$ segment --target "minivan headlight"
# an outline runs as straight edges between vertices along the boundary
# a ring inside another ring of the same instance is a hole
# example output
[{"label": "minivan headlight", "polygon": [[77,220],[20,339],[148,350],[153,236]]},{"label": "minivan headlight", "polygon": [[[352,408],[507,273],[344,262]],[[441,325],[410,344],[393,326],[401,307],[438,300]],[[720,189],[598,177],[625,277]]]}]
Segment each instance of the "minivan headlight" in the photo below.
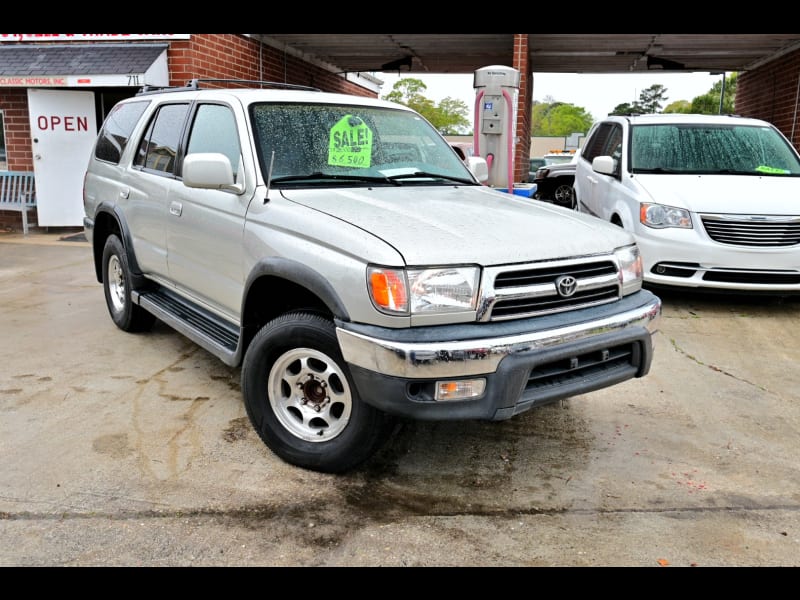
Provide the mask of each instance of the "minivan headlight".
[{"label": "minivan headlight", "polygon": [[640,203],[640,222],[645,225],[652,228],[671,228],[669,227],[691,229],[692,225],[690,213],[685,209],[654,203]]},{"label": "minivan headlight", "polygon": [[480,269],[474,266],[458,266],[415,269],[397,269],[378,267],[369,267],[367,271],[368,286],[373,304],[382,312],[395,315],[432,314],[471,311],[476,310]]},{"label": "minivan headlight", "polygon": [[622,295],[625,296],[637,291],[642,288],[643,272],[643,263],[638,246],[636,244],[616,249],[615,254],[619,264],[619,274],[622,291]]}]

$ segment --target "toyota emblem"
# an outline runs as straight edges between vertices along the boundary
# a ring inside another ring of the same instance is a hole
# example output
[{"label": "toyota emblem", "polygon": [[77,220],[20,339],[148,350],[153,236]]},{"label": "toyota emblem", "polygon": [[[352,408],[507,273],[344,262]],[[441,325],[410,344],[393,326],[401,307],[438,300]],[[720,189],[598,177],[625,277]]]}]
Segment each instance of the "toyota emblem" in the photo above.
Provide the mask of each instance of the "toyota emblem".
[{"label": "toyota emblem", "polygon": [[555,284],[557,292],[561,297],[568,298],[575,294],[577,287],[577,279],[571,275],[564,275],[559,277],[555,280]]}]

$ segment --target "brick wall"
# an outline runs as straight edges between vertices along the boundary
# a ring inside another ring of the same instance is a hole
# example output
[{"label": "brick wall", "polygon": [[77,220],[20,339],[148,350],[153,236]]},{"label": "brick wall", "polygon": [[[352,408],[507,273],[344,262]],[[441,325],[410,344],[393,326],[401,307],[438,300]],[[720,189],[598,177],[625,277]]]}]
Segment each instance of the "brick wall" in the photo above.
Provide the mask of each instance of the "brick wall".
[{"label": "brick wall", "polygon": [[800,147],[800,123],[798,123],[798,81],[800,77],[800,49],[778,58],[752,71],[739,73],[737,84],[735,110],[738,115],[762,119],[773,123],[796,147]]},{"label": "brick wall", "polygon": [[195,78],[243,79],[269,81],[314,87],[327,91],[363,96],[376,97],[375,93],[321,68],[304,62],[299,58],[268,45],[262,45],[257,41],[238,34],[193,34],[190,40],[172,42],[168,51],[170,85],[183,85],[189,80]]},{"label": "brick wall", "polygon": [[517,106],[516,136],[518,141],[515,148],[514,182],[524,182],[528,180],[531,140],[529,134],[531,130],[532,83],[528,59],[528,52],[529,34],[516,34],[514,38],[513,61],[512,67],[520,72],[520,79]]},{"label": "brick wall", "polygon": [[[29,171],[33,169],[33,161],[30,137],[30,130],[27,97],[27,90],[18,88],[0,88],[0,108],[3,114],[7,160],[7,170],[16,171]],[[14,211],[0,211],[0,229],[10,229],[16,231],[22,231],[22,220],[21,213]],[[28,215],[31,223],[35,223],[35,211],[31,211]]]},{"label": "brick wall", "polygon": [[27,90],[18,88],[0,88],[0,109],[2,109],[5,128],[5,141],[7,156],[8,170],[32,170],[32,155],[27,97]]}]

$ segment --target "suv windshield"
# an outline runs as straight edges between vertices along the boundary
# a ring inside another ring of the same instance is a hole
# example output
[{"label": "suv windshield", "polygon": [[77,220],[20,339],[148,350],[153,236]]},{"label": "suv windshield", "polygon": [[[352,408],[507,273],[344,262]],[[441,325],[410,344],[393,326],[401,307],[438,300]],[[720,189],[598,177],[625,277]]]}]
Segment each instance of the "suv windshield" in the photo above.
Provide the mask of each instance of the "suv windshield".
[{"label": "suv windshield", "polygon": [[785,175],[800,175],[800,164],[788,144],[775,130],[768,127],[754,126],[699,124],[645,124],[631,127],[631,171],[641,173],[653,172],[684,173],[727,173]]},{"label": "suv windshield", "polygon": [[259,103],[250,107],[259,162],[266,179],[271,172],[271,183],[278,185],[313,185],[318,181],[330,186],[332,182],[344,185],[385,183],[391,185],[425,182],[478,184],[464,163],[445,139],[426,121],[413,113],[398,109],[326,104],[280,103]]}]

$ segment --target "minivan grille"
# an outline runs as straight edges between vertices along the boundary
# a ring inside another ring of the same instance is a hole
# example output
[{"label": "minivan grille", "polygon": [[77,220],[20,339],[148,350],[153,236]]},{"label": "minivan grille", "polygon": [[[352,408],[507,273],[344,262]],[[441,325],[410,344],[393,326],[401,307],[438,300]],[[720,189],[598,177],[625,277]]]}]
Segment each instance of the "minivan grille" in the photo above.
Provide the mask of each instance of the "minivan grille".
[{"label": "minivan grille", "polygon": [[701,215],[701,220],[706,231],[711,239],[720,243],[739,246],[758,247],[779,247],[794,246],[800,244],[800,217],[770,216],[712,215]]},{"label": "minivan grille", "polygon": [[[558,261],[524,266],[487,269],[487,284],[483,295],[488,305],[482,320],[497,321],[558,312],[565,310],[597,305],[620,299],[620,286],[617,265],[612,259],[598,260],[594,258],[571,261]],[[559,293],[558,282],[563,278],[575,280],[574,293],[570,294]]]}]

